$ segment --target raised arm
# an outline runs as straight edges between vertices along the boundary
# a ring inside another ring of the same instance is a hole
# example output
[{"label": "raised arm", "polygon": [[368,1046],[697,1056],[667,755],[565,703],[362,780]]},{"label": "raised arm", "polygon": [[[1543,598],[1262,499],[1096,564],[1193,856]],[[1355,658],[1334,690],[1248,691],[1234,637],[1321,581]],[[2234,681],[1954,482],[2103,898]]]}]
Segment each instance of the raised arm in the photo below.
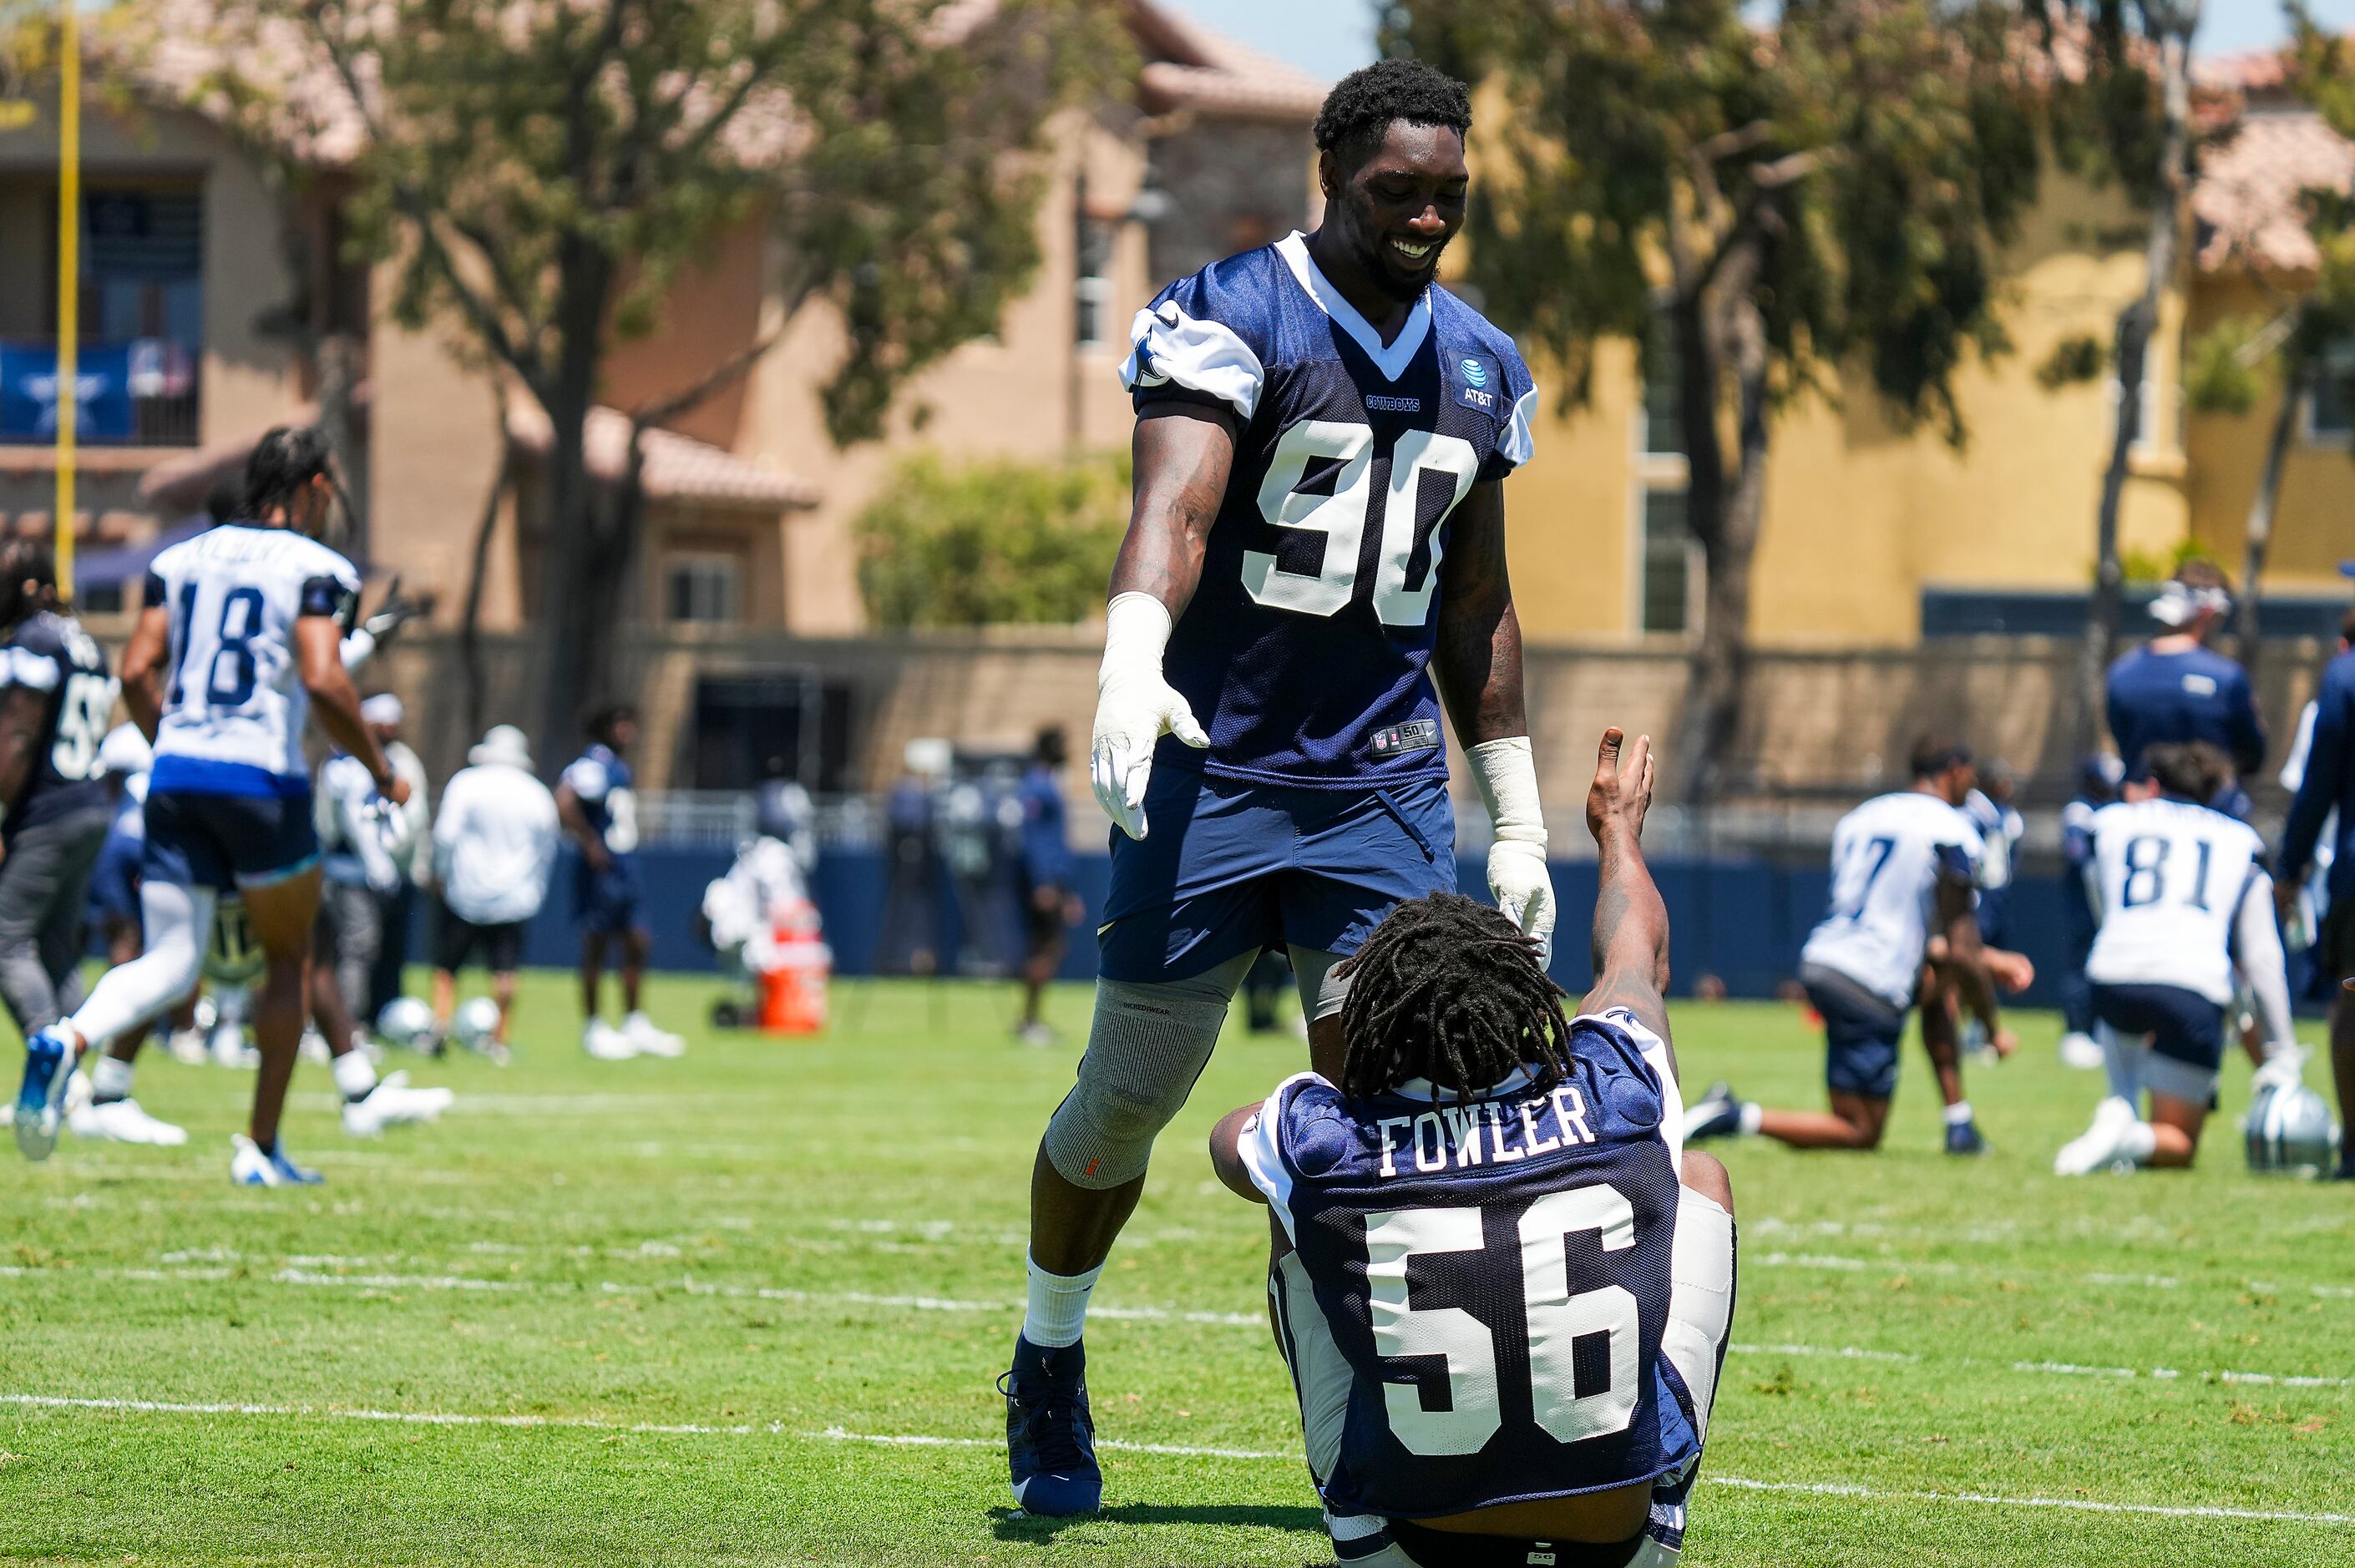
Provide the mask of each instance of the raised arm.
[{"label": "raised arm", "polygon": [[1627,747],[1622,729],[1613,726],[1602,736],[1595,776],[1587,797],[1586,820],[1598,849],[1598,890],[1591,940],[1594,983],[1581,1003],[1581,1012],[1591,1014],[1622,1007],[1669,1046],[1672,1066],[1674,1058],[1664,993],[1669,978],[1668,915],[1641,851],[1639,834],[1653,795],[1655,767],[1649,737],[1640,736]]},{"label": "raised arm", "polygon": [[1091,752],[1091,783],[1104,811],[1131,839],[1143,840],[1148,826],[1143,808],[1155,747],[1162,734],[1174,734],[1188,746],[1206,747],[1209,739],[1187,702],[1163,677],[1163,656],[1176,620],[1188,605],[1199,580],[1203,559],[1231,470],[1237,430],[1236,416],[1225,407],[1188,400],[1152,404],[1140,414],[1133,440],[1135,479],[1132,517],[1113,572],[1104,652]]}]

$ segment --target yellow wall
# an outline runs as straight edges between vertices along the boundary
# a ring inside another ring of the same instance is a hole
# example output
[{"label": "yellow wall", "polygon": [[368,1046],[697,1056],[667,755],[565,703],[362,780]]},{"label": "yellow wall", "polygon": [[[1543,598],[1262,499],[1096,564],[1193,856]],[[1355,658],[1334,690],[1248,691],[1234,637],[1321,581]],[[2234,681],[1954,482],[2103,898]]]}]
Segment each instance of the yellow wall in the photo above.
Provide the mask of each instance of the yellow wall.
[{"label": "yellow wall", "polygon": [[[2318,442],[2307,437],[2301,416],[2285,464],[2264,583],[2269,591],[2336,595],[2345,590],[2337,562],[2355,556],[2355,452],[2343,439]],[[2281,393],[2271,386],[2247,415],[2194,414],[2189,420],[2187,444],[2191,462],[2191,528],[2199,545],[2238,576],[2245,545],[2248,513],[2255,493]],[[2305,287],[2305,279],[2276,279],[2265,289],[2250,278],[2205,279],[2195,295],[2190,330],[2194,338],[2234,315],[2267,321],[2279,311],[2282,293]]]},{"label": "yellow wall", "polygon": [[[1956,452],[1935,429],[1898,430],[1868,384],[1849,376],[1838,401],[1811,396],[1776,416],[1766,515],[1754,572],[1752,631],[1762,644],[1796,647],[1908,644],[1919,636],[1919,595],[1923,586],[2070,589],[2090,582],[2099,487],[2111,438],[2111,395],[2104,380],[2045,389],[2034,376],[2060,342],[2084,334],[2108,344],[2117,313],[2141,282],[2138,221],[2119,196],[2056,176],[2007,257],[2009,355],[1965,368],[1955,383],[1969,441]],[[1537,457],[1508,491],[1515,593],[1525,631],[1535,640],[1637,640],[1639,382],[1629,346],[1610,344],[1600,357],[1591,402],[1563,414],[1549,407],[1536,435]],[[2125,547],[2164,551],[2188,526],[2183,459],[2170,413],[2130,479],[2120,531]],[[2153,375],[2169,389],[2176,384],[2180,307],[2171,295],[2154,349]]]}]

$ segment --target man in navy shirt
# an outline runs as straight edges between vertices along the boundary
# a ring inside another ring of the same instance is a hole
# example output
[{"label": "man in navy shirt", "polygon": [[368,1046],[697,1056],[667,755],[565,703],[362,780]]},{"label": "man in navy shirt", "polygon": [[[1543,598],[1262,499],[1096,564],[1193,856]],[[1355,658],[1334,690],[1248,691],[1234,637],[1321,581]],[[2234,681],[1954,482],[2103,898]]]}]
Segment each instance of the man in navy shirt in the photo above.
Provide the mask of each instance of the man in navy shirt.
[{"label": "man in navy shirt", "polygon": [[1510,339],[1435,281],[1440,255],[1466,216],[1466,88],[1421,62],[1390,58],[1337,83],[1314,127],[1326,207],[1320,228],[1219,262],[1169,286],[1135,320],[1123,376],[1137,405],[1133,517],[1113,575],[1092,752],[1092,784],[1114,825],[1095,1015],[1076,1084],[1050,1119],[1032,1176],[1028,1307],[1007,1379],[1012,1481],[1020,1507],[1049,1516],[1092,1511],[1100,1501],[1080,1342],[1089,1293],[1143,1188],[1150,1150],[1206,1064],[1241,979],[1265,947],[1287,947],[1311,1023],[1311,1061],[1337,1072],[1342,987],[1330,975],[1395,904],[1456,885],[1440,693],[1495,825],[1487,880],[1499,906],[1543,948],[1554,916],[1504,541],[1503,482],[1528,460],[1537,394]]},{"label": "man in navy shirt", "polygon": [[[2188,561],[2150,606],[2150,614],[2169,630],[2117,660],[2109,670],[2106,691],[2107,722],[2130,780],[2147,778],[2142,757],[2151,744],[2204,741],[2227,753],[2243,777],[2262,767],[2267,742],[2244,670],[2205,646],[2232,608],[2229,582],[2212,562]],[[2236,787],[2215,805],[2244,818],[2249,808],[2245,794]]]},{"label": "man in navy shirt", "polygon": [[1222,1119],[1210,1138],[1214,1169],[1229,1189],[1273,1211],[1270,1312],[1301,1408],[1307,1457],[1338,1558],[1356,1568],[1455,1568],[1457,1564],[1585,1563],[1653,1566],[1675,1563],[1732,1316],[1735,1251],[1730,1186],[1721,1163],[1680,1148],[1680,1094],[1664,1002],[1668,922],[1638,842],[1653,780],[1647,737],[1621,756],[1622,732],[1604,734],[1587,814],[1600,853],[1593,954],[1598,981],[1572,1019],[1535,944],[1501,914],[1453,893],[1400,905],[1352,957],[1338,1077],[1302,1073]]},{"label": "man in navy shirt", "polygon": [[1056,1036],[1041,1017],[1043,992],[1063,961],[1066,930],[1081,917],[1081,904],[1071,886],[1073,861],[1068,842],[1066,815],[1060,773],[1068,758],[1063,727],[1052,725],[1037,733],[1031,763],[1022,778],[1018,795],[1022,812],[1018,863],[1025,924],[1026,951],[1021,971],[1025,988],[1023,1013],[1014,1032],[1026,1044],[1052,1045]]},{"label": "man in navy shirt", "polygon": [[[2337,831],[2328,884],[2329,904],[2314,948],[2315,962],[2338,981],[2330,1007],[2331,1072],[2342,1120],[2355,1103],[2355,652],[2342,640],[2339,652],[2326,667],[2319,683],[2307,764],[2292,805],[2277,863],[2276,900],[2285,912],[2296,903],[2307,875],[2327,819],[2337,810]],[[2343,1146],[2337,1176],[2355,1181],[2355,1150]]]}]

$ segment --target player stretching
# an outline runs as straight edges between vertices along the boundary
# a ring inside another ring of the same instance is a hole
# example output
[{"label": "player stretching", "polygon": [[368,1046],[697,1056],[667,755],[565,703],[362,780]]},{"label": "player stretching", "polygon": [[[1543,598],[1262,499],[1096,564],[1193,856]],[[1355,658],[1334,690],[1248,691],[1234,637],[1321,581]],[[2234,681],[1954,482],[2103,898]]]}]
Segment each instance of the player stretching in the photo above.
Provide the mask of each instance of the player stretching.
[{"label": "player stretching", "polygon": [[1880,1144],[1898,1075],[1900,1047],[1907,1013],[1920,996],[1923,1035],[1946,1105],[1945,1150],[1971,1156],[1986,1149],[1963,1091],[1949,990],[1979,1022],[2000,1055],[2010,1055],[2017,1039],[2000,1023],[1994,982],[2017,991],[2030,983],[2033,970],[2023,957],[1982,947],[1973,907],[1980,835],[1959,808],[1974,784],[1970,752],[1941,737],[1924,736],[1913,747],[1913,788],[1870,800],[1840,820],[1833,837],[1830,910],[1802,948],[1800,979],[1826,1029],[1829,1113],[1772,1109],[1738,1100],[1727,1084],[1715,1084],[1686,1121],[1689,1139],[1757,1132],[1798,1148],[1870,1150]]},{"label": "player stretching", "polygon": [[[2262,1075],[2296,1083],[2303,1056],[2294,1040],[2285,963],[2260,835],[2246,823],[2209,804],[2227,798],[2234,779],[2234,760],[2207,742],[2152,744],[2142,756],[2147,778],[2125,784],[2123,800],[2093,813],[2093,882],[2101,922],[2086,968],[2111,1087],[2087,1132],[2063,1148],[2055,1160],[2056,1174],[2079,1175],[2114,1164],[2183,1168],[2191,1165],[2217,1083],[2236,962],[2255,999],[2267,1042]],[[2149,1092],[2149,1119],[2141,1116],[2142,1092]]]},{"label": "player stretching", "polygon": [[54,1145],[63,1082],[80,1051],[147,1024],[194,990],[219,895],[236,890],[267,967],[253,1022],[261,1056],[249,1134],[235,1137],[230,1179],[250,1186],[319,1181],[282,1151],[277,1127],[303,1031],[305,970],[320,895],[319,853],[303,741],[304,715],[313,708],[331,740],[360,760],[389,799],[398,803],[406,794],[360,717],[358,699],[342,662],[340,645],[360,584],[349,562],[314,539],[335,503],[329,448],[314,429],[277,427],[261,437],[246,466],[243,517],[165,551],[150,566],[144,607],[123,662],[123,694],[134,718],[156,743],[147,797],[141,901],[147,948],[141,958],[108,972],[74,1016],[29,1038],[16,1135],[37,1159]]},{"label": "player stretching", "polygon": [[1330,971],[1399,901],[1455,887],[1452,816],[1434,675],[1497,828],[1487,877],[1499,904],[1544,947],[1554,917],[1534,768],[1524,720],[1519,634],[1507,580],[1501,481],[1529,458],[1533,389],[1509,339],[1433,281],[1442,250],[1465,220],[1468,102],[1463,85],[1418,62],[1390,59],[1344,78],[1327,100],[1315,128],[1327,216],[1318,231],[1226,260],[1173,285],[1136,317],[1124,377],[1137,403],[1133,516],[1114,575],[1091,764],[1097,797],[1115,821],[1094,1020],[1076,1085],[1052,1117],[1033,1171],[1028,1311],[1007,1379],[1013,1489],[1026,1510],[1064,1516],[1099,1505],[1081,1336],[1089,1291],[1143,1188],[1149,1150],[1206,1065],[1240,980],[1265,946],[1288,945],[1321,1071],[1338,1073],[1342,987]]},{"label": "player stretching", "polygon": [[1619,730],[1605,733],[1587,815],[1601,853],[1592,952],[1597,983],[1571,1020],[1533,943],[1498,913],[1455,894],[1400,905],[1352,958],[1338,1078],[1303,1073],[1221,1120],[1211,1138],[1212,1164],[1227,1187],[1273,1210],[1270,1316],[1299,1398],[1306,1449],[1337,1557],[1353,1568],[1570,1563],[1655,1565],[1675,1563],[1732,1316],[1736,1252],[1730,1183],[1718,1160],[1681,1150],[1679,1089],[1664,1004],[1668,922],[1638,847],[1652,782],[1648,739],[1637,739],[1621,768]]}]

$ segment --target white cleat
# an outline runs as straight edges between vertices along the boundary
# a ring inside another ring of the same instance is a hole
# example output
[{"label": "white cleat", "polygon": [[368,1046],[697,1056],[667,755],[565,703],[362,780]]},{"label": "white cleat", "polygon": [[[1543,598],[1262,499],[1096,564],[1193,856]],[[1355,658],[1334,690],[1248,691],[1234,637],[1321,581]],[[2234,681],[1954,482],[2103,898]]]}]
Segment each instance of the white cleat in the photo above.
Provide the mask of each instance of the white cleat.
[{"label": "white cleat", "polygon": [[687,1043],[681,1036],[661,1030],[641,1011],[626,1016],[622,1031],[642,1054],[671,1058],[683,1056]]},{"label": "white cleat", "polygon": [[2094,1071],[2102,1069],[2105,1063],[2105,1054],[2098,1042],[2087,1033],[2073,1032],[2064,1034],[2061,1039],[2059,1052],[2062,1064],[2074,1071]]},{"label": "white cleat", "polygon": [[78,1139],[162,1147],[177,1147],[186,1144],[187,1135],[184,1128],[153,1117],[132,1097],[103,1103],[73,1104],[69,1097],[66,1126]]},{"label": "white cleat", "polygon": [[232,1138],[233,1153],[230,1178],[234,1185],[275,1187],[282,1184],[277,1165],[261,1148],[245,1134],[234,1134]]},{"label": "white cleat", "polygon": [[369,1094],[358,1101],[346,1101],[342,1114],[346,1134],[355,1137],[375,1137],[389,1127],[433,1122],[454,1102],[454,1092],[445,1087],[415,1087],[409,1085],[405,1069],[382,1077]]},{"label": "white cleat", "polygon": [[584,1028],[581,1047],[591,1058],[602,1061],[616,1061],[631,1059],[641,1054],[641,1046],[630,1035],[608,1024],[602,1019],[591,1019]]},{"label": "white cleat", "polygon": [[2063,1147],[2055,1157],[2054,1174],[2063,1176],[2082,1175],[2121,1163],[2131,1164],[2126,1146],[2129,1131],[2140,1123],[2136,1106],[2122,1097],[2111,1097],[2100,1103],[2089,1130]]},{"label": "white cleat", "polygon": [[168,1036],[168,1049],[174,1059],[184,1065],[198,1066],[207,1065],[210,1059],[206,1032],[197,1028],[173,1030]]},{"label": "white cleat", "polygon": [[322,1065],[327,1065],[332,1060],[332,1054],[323,1035],[314,1027],[306,1027],[300,1042],[299,1054],[301,1060]]},{"label": "white cleat", "polygon": [[215,1025],[208,1043],[211,1060],[218,1065],[230,1068],[248,1069],[259,1066],[259,1052],[248,1044],[242,1025],[235,1022],[222,1022]]}]

